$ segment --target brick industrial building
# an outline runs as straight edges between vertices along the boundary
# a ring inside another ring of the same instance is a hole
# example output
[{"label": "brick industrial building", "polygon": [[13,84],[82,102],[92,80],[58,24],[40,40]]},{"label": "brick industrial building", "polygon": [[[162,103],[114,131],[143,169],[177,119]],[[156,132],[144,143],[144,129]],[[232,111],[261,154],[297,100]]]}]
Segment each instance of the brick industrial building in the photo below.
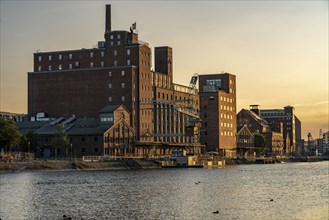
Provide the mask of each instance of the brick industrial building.
[{"label": "brick industrial building", "polygon": [[202,120],[201,135],[201,143],[206,145],[207,150],[220,152],[218,153],[222,156],[229,157],[236,157],[236,76],[228,73],[224,73],[222,74],[199,75],[199,82],[200,110],[200,116]]},{"label": "brick industrial building", "polygon": [[[250,110],[242,109],[237,115],[237,124],[239,128],[243,128],[245,126],[251,133],[258,132],[264,136],[266,140],[267,155],[282,155],[283,151],[284,142],[283,137],[283,124],[281,123],[275,124],[271,124],[263,118],[261,117],[260,112],[259,105],[251,105]],[[241,145],[239,150],[245,152],[244,145]],[[251,146],[246,146],[249,147]]]},{"label": "brick industrial building", "polygon": [[282,109],[261,109],[260,112],[261,117],[268,121],[270,125],[277,126],[281,123],[283,124],[284,151],[284,153],[288,155],[298,153],[298,149],[303,147],[296,146],[300,143],[301,139],[301,122],[297,117],[295,114],[295,108],[291,106],[287,106]]},{"label": "brick industrial building", "polygon": [[[36,117],[41,111],[47,118],[70,117],[74,115],[78,118],[97,118],[100,110],[106,105],[123,105],[130,113],[130,123],[135,132],[137,145],[145,147],[145,154],[156,153],[161,155],[170,153],[170,150],[186,148],[193,145],[200,151],[200,144],[195,133],[188,132],[189,122],[198,122],[199,102],[198,92],[193,85],[189,86],[184,86],[173,83],[173,60],[172,49],[168,46],[155,48],[155,71],[152,70],[152,52],[148,44],[139,40],[136,30],[136,24],[133,24],[129,31],[111,30],[111,6],[106,4],[105,28],[104,41],[98,41],[98,48],[48,52],[38,52],[34,54],[34,71],[28,73],[28,113],[31,118]],[[198,124],[192,123],[192,127]]]}]

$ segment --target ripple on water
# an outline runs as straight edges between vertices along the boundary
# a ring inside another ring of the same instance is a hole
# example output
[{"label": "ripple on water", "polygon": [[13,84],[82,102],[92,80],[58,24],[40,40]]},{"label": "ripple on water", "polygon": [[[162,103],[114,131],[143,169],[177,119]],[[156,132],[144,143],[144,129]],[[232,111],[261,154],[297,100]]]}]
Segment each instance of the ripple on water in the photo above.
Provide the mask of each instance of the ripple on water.
[{"label": "ripple on water", "polygon": [[[225,169],[187,169],[116,171],[28,173],[0,174],[0,190],[1,200],[0,219],[61,219],[64,214],[75,219],[219,219],[274,219],[328,219],[328,161],[315,164],[299,163],[288,163],[276,165],[255,165],[237,166]],[[218,214],[212,213],[218,210]]]}]

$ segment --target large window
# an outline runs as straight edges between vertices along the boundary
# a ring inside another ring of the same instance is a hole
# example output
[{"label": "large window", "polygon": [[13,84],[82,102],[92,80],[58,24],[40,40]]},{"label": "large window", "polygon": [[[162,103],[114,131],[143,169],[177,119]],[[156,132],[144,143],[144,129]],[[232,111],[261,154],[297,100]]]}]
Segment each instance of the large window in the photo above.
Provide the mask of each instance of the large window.
[{"label": "large window", "polygon": [[214,86],[216,90],[217,89],[221,89],[222,85],[221,83],[221,79],[210,79],[212,80],[207,80],[206,82],[208,87],[209,86]]}]

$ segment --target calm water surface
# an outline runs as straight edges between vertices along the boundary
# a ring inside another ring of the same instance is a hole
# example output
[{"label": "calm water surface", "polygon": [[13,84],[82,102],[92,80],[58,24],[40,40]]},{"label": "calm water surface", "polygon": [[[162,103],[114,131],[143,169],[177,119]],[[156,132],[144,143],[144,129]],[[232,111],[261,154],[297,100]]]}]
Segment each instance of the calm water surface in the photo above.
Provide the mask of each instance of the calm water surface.
[{"label": "calm water surface", "polygon": [[[268,165],[248,165],[236,166],[223,169],[166,169],[144,170],[109,171],[53,172],[7,173],[0,174],[0,216],[1,220],[14,219],[61,219],[64,214],[75,219],[231,219],[276,219],[280,220],[289,219],[329,219],[329,210],[328,191],[329,177],[328,173],[329,161],[313,163],[291,163]],[[212,213],[218,210],[218,214]]]}]

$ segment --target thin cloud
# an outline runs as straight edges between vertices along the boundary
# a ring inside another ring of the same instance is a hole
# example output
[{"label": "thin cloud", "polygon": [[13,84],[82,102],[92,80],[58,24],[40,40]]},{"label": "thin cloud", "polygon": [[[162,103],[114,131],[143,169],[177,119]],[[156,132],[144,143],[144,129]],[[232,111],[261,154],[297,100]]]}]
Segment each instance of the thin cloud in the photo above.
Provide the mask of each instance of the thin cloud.
[{"label": "thin cloud", "polygon": [[319,101],[321,102],[311,103],[297,104],[292,105],[295,107],[312,107],[322,105],[328,105],[329,103],[329,101]]}]

